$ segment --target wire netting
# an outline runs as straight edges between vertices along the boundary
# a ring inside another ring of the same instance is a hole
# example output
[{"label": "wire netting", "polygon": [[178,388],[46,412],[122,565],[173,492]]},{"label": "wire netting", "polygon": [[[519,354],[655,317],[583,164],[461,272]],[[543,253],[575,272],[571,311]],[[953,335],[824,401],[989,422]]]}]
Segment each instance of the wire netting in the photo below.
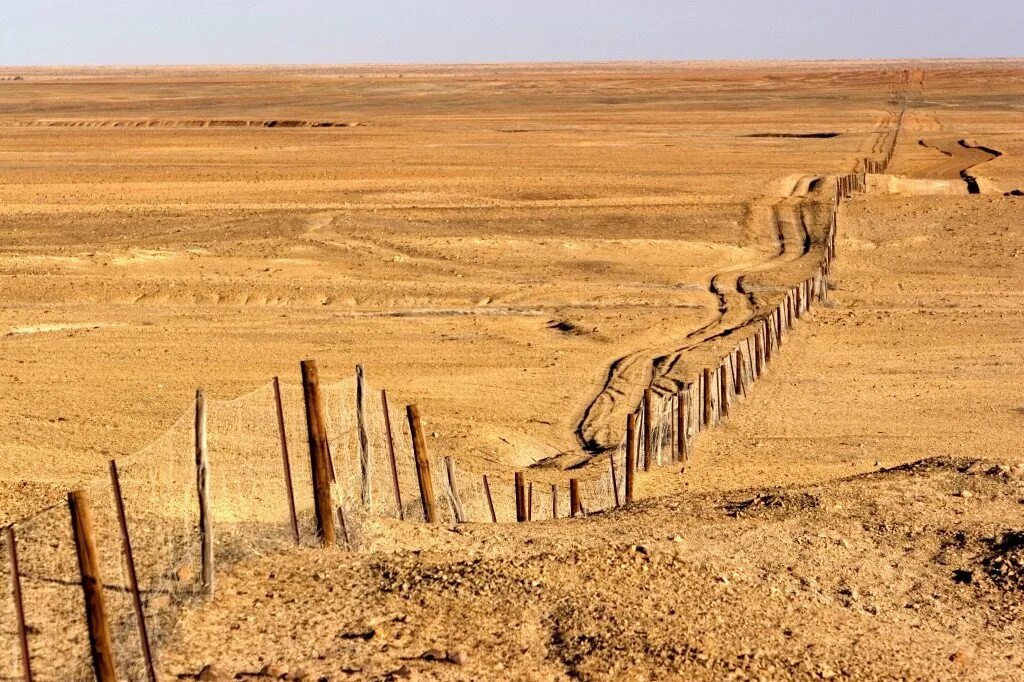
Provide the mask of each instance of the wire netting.
[{"label": "wire netting", "polygon": [[[290,478],[300,545],[316,545],[312,477],[303,390],[299,385],[280,385],[281,429],[273,381],[233,400],[206,400],[206,424],[214,561],[218,571],[252,557],[280,551],[296,543],[288,492]],[[171,640],[183,609],[209,596],[209,587],[201,582],[199,512],[196,470],[196,411],[191,407],[156,440],[118,463],[120,486],[149,640],[158,662],[162,645]],[[701,431],[718,423],[728,403],[743,394],[778,348],[794,311],[798,316],[827,294],[839,198],[864,187],[862,174],[839,178],[816,271],[796,287],[779,289],[771,307],[716,343],[721,354],[708,363],[710,376],[697,367],[691,380],[656,388],[649,415],[640,411],[635,458],[637,470],[685,461]],[[390,404],[386,414],[381,390],[352,378],[321,387],[331,466],[331,502],[341,513],[340,541],[357,550],[367,542],[378,516],[421,522],[425,517],[410,429],[404,406]],[[82,586],[68,505],[59,503],[12,526],[17,539],[19,571],[33,672],[37,680],[83,680],[92,677]],[[90,507],[117,672],[122,680],[146,679],[146,668],[114,491],[110,476],[100,476],[83,487]],[[518,521],[514,467],[480,460],[451,458],[432,452],[427,458],[440,521],[485,523]],[[576,478],[584,513],[598,512],[626,502],[626,438],[576,471],[527,470],[525,500],[529,521],[545,521],[570,515],[569,477]],[[15,614],[11,599],[0,599],[0,679],[18,679],[21,673]],[[8,562],[1,562],[0,581],[10,586],[12,577]],[[649,419],[650,449],[645,445]]]}]

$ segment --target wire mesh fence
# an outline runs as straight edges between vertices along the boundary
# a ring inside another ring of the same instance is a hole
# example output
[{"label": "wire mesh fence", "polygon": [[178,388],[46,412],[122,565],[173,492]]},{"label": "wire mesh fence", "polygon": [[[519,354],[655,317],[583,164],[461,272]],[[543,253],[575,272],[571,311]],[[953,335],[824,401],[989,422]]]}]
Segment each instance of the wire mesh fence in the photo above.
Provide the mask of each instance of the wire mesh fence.
[{"label": "wire mesh fence", "polygon": [[[810,276],[777,292],[775,304],[717,341],[720,357],[686,381],[652,386],[636,414],[637,429],[575,472],[528,470],[517,488],[515,467],[473,459],[449,459],[438,453],[418,453],[404,407],[387,403],[385,392],[363,381],[362,375],[320,387],[331,473],[330,498],[344,525],[340,541],[356,549],[366,542],[376,516],[419,522],[426,520],[424,487],[434,490],[440,522],[509,523],[519,520],[544,521],[569,516],[574,506],[589,514],[626,504],[637,471],[686,462],[700,433],[717,424],[765,368],[795,320],[826,296],[835,246],[836,215],[841,198],[864,189],[864,173],[838,177],[823,231],[816,238],[821,256]],[[109,475],[83,486],[90,508],[115,667],[121,680],[149,679],[148,644],[158,667],[161,648],[172,638],[181,612],[216,590],[202,579],[196,411],[190,408],[156,440],[117,464],[119,498]],[[303,386],[274,381],[233,400],[206,400],[205,444],[209,463],[208,493],[214,565],[219,569],[296,545],[318,544],[308,423]],[[0,566],[0,580],[9,585],[19,580],[32,673],[36,680],[70,680],[91,678],[90,643],[78,556],[67,505],[62,502],[13,525],[19,565],[16,575],[8,562]],[[19,625],[14,600],[0,598],[0,679],[18,679],[23,675]],[[118,504],[121,500],[137,580],[133,582]]]}]

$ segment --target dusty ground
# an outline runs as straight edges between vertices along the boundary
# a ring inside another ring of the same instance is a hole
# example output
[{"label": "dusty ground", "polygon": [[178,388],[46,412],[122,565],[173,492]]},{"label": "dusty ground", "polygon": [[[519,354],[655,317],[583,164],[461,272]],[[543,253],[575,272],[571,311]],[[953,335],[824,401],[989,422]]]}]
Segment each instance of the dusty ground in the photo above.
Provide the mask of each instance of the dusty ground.
[{"label": "dusty ground", "polygon": [[[1020,653],[1021,398],[1022,201],[1003,194],[1024,186],[1024,68],[1012,62],[914,64],[633,65],[332,70],[24,72],[25,81],[0,83],[0,373],[2,510],[8,520],[53,500],[74,481],[98,474],[105,459],[143,447],[186,409],[197,384],[224,398],[244,393],[276,374],[292,379],[298,359],[315,356],[328,377],[365,362],[375,382],[424,407],[437,451],[523,466],[545,459],[579,461],[581,429],[600,446],[618,440],[623,410],[652,378],[650,360],[702,328],[726,329],[769,300],[715,295],[714,281],[735,287],[738,273],[761,272],[766,281],[795,281],[805,265],[783,258],[812,179],[851,171],[858,159],[885,151],[904,94],[909,104],[888,177],[843,206],[832,303],[813,312],[723,428],[703,437],[684,474],[666,470],[641,481],[643,505],[586,519],[521,527],[442,529],[384,523],[357,554],[300,551],[241,565],[224,576],[219,599],[188,614],[161,664],[168,675],[191,674],[210,662],[226,673],[253,672],[268,664],[318,677],[583,678],[1024,678]],[[610,365],[621,358],[631,368],[607,392]],[[432,648],[454,652],[462,664],[422,660]],[[936,456],[937,463],[879,473],[880,469]],[[699,370],[701,340],[681,364]],[[268,127],[287,120],[345,127]],[[613,405],[585,423],[603,394]]]}]

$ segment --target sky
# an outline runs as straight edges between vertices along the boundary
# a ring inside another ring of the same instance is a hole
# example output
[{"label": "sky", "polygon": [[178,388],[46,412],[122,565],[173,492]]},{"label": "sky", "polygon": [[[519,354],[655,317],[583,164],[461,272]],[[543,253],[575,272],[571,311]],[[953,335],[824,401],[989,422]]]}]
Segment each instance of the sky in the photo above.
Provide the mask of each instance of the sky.
[{"label": "sky", "polygon": [[0,0],[0,65],[201,64],[311,64],[730,59],[807,59],[1024,56],[1024,0],[429,0],[80,0]]}]

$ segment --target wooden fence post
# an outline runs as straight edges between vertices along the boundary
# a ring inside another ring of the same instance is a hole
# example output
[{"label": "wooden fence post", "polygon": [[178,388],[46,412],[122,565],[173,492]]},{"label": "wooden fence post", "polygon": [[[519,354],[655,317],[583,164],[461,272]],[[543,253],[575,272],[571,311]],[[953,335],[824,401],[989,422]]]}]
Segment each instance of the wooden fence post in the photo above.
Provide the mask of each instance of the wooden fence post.
[{"label": "wooden fence post", "polygon": [[361,476],[361,497],[364,510],[369,510],[372,502],[372,462],[366,425],[365,412],[365,376],[363,364],[356,364],[356,410]]},{"label": "wooden fence post", "polygon": [[532,521],[533,497],[533,482],[531,481],[527,483],[527,521]]},{"label": "wooden fence post", "polygon": [[729,408],[730,408],[728,392],[729,388],[728,381],[729,372],[727,363],[724,359],[719,367],[720,399],[720,416],[723,419],[729,416]]},{"label": "wooden fence post", "polygon": [[435,523],[439,521],[436,509],[436,504],[430,470],[430,463],[426,452],[425,441],[422,429],[418,407],[414,405],[407,405],[407,416],[409,424],[417,470],[417,474],[425,520],[429,523]]},{"label": "wooden fence post", "polygon": [[514,487],[516,511],[516,520],[521,523],[527,521],[527,515],[525,493],[525,481],[523,472],[515,472],[514,477]]},{"label": "wooden fence post", "polygon": [[315,361],[305,360],[300,363],[302,379],[310,456],[316,526],[316,534],[323,547],[332,547],[336,540],[332,499],[330,486],[331,482],[328,442],[319,385],[318,371]]},{"label": "wooden fence post", "polygon": [[746,399],[747,386],[746,367],[745,358],[742,347],[737,347],[735,353],[736,357],[735,368],[735,382],[736,392]]},{"label": "wooden fence post", "polygon": [[609,451],[609,457],[611,473],[611,478],[613,490],[614,507],[619,507],[620,505],[619,491],[617,486],[618,478],[616,474],[616,470],[614,458],[614,451]]},{"label": "wooden fence post", "polygon": [[558,489],[557,484],[551,484],[552,506],[552,519],[558,519]]},{"label": "wooden fence post", "polygon": [[204,389],[198,389],[196,394],[195,417],[195,463],[199,512],[198,527],[200,539],[201,580],[206,596],[213,597],[214,588],[213,529],[209,495],[209,466],[207,446],[207,409]]},{"label": "wooden fence post", "polygon": [[483,476],[483,486],[491,517],[492,523],[497,523],[496,513],[490,488],[488,477],[485,473]]},{"label": "wooden fence post", "polygon": [[297,546],[300,542],[300,538],[294,494],[284,417],[282,400],[280,391],[279,378],[275,376],[273,380],[273,385],[277,417],[283,463],[286,491],[289,508],[293,539]]},{"label": "wooden fence post", "polygon": [[455,517],[457,523],[465,523],[466,519],[463,507],[457,486],[455,466],[454,459],[450,456],[445,456],[444,460],[446,469],[448,483],[451,491],[453,510]]},{"label": "wooden fence post", "polygon": [[679,461],[684,463],[688,458],[688,433],[687,389],[683,388],[678,391],[677,396],[677,433]]},{"label": "wooden fence post", "polygon": [[654,389],[649,387],[644,390],[643,401],[644,416],[643,427],[644,461],[644,471],[650,471],[654,447],[654,411],[653,407],[654,399]]},{"label": "wooden fence post", "polygon": [[711,427],[713,423],[713,416],[714,404],[712,398],[712,370],[706,366],[703,371],[703,382],[704,388],[703,403],[703,424],[705,428]]},{"label": "wooden fence post", "polygon": [[145,614],[139,587],[123,498],[116,461],[110,459],[109,466],[109,472],[119,523],[122,542],[122,548],[125,561],[129,590],[131,594],[140,640],[140,644],[142,651],[148,679],[152,682],[157,680],[145,618]]},{"label": "wooden fence post", "polygon": [[579,489],[579,484],[577,478],[572,478],[570,481],[570,506],[571,516],[575,517],[583,512]]},{"label": "wooden fence post", "polygon": [[392,474],[394,494],[398,510],[398,515],[400,520],[404,520],[404,512],[401,497],[398,468],[393,436],[386,390],[382,389],[381,394],[382,407],[384,419],[384,428],[389,454]]},{"label": "wooden fence post", "polygon": [[4,530],[8,552],[11,577],[11,587],[19,645],[23,679],[27,682],[32,682],[33,677],[31,667],[30,653],[21,587],[20,574],[15,533],[13,526],[7,526]]},{"label": "wooden fence post", "polygon": [[636,466],[636,459],[637,435],[636,414],[631,412],[627,417],[625,480],[625,501],[627,505],[633,501],[634,481]]},{"label": "wooden fence post", "polygon": [[103,593],[103,589],[94,537],[91,513],[85,491],[80,490],[68,493],[68,503],[81,578],[92,662],[97,682],[114,682],[116,678],[116,671]]}]

